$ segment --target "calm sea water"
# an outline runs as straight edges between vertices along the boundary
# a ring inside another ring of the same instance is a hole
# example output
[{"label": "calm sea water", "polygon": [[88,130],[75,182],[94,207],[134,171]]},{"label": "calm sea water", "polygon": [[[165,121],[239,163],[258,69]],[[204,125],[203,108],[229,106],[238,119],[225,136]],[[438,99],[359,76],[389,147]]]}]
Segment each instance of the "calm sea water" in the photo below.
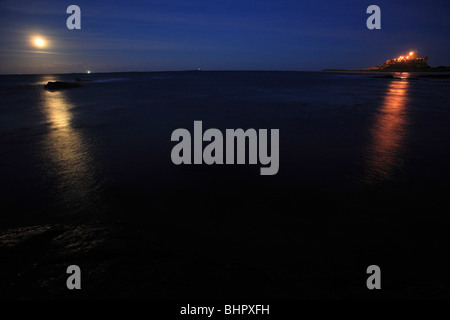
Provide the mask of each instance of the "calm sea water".
[{"label": "calm sea water", "polygon": [[[0,76],[0,118],[1,222],[6,226],[76,219],[114,219],[152,223],[159,221],[173,223],[199,219],[237,220],[260,219],[274,222],[292,219],[404,219],[413,216],[418,219],[443,219],[442,206],[448,205],[450,145],[450,80],[426,78],[413,74],[396,74],[396,78],[382,78],[377,75],[303,72],[169,72],[165,73],[131,73]],[[169,154],[175,143],[170,141],[171,133],[179,127],[192,131],[194,120],[202,120],[204,128],[280,129],[280,169],[276,176],[259,176],[260,165],[194,165],[174,166]],[[49,81],[72,81],[76,78],[88,79],[81,88],[50,92],[42,87]],[[413,208],[420,208],[419,213],[412,214]]]}]

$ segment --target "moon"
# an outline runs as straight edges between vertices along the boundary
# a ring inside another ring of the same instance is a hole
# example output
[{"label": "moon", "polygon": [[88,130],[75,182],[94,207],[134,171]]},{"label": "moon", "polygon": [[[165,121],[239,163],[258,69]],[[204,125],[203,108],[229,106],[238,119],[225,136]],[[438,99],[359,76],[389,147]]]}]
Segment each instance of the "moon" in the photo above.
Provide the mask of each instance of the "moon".
[{"label": "moon", "polygon": [[39,47],[43,47],[45,44],[44,40],[40,38],[36,38],[34,41],[35,45]]}]

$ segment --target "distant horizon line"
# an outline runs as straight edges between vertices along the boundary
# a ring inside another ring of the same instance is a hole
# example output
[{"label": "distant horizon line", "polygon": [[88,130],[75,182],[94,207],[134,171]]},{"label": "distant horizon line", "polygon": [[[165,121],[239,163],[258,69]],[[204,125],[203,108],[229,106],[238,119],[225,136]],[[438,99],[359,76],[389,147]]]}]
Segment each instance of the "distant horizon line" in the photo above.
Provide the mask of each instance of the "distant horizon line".
[{"label": "distant horizon line", "polygon": [[[189,72],[193,73],[198,72],[291,72],[295,73],[300,72],[353,72],[357,73],[362,72],[366,73],[368,72],[381,73],[404,72],[426,72],[425,70],[409,71],[368,70],[368,69],[327,69],[315,70],[266,70],[262,69],[248,70],[244,69],[224,70],[205,70],[201,69],[179,70],[175,70],[143,71],[118,71],[86,72],[77,72],[55,73],[0,73],[0,76],[11,76],[44,75],[84,75],[88,76],[94,74],[100,74],[123,73],[174,73]],[[440,67],[432,67],[429,69],[435,69]],[[445,68],[450,68],[450,66],[442,66]],[[435,70],[429,70],[428,72],[437,71]],[[447,73],[450,71],[441,71]]]},{"label": "distant horizon line", "polygon": [[183,70],[176,70],[144,71],[112,71],[92,72],[94,71],[88,72],[76,72],[54,73],[0,73],[0,76],[7,75],[62,75],[79,74],[83,74],[87,75],[96,74],[121,73],[155,73],[178,72],[321,72],[326,69],[318,70],[269,70],[260,69],[250,70],[243,69],[225,70],[219,70],[221,69],[216,70],[210,69],[212,70],[194,69],[187,69]]}]

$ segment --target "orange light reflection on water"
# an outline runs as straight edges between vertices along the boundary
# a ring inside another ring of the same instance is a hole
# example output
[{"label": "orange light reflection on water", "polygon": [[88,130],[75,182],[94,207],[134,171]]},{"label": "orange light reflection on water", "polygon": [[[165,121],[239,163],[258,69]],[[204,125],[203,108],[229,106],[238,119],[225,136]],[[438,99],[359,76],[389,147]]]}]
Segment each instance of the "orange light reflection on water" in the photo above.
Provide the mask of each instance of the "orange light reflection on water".
[{"label": "orange light reflection on water", "polygon": [[402,161],[401,152],[403,148],[407,129],[409,121],[408,117],[407,108],[409,100],[408,92],[409,86],[407,79],[409,75],[408,73],[395,74],[401,80],[395,79],[389,83],[383,103],[382,107],[377,113],[374,124],[370,129],[372,140],[370,144],[366,155],[368,171],[366,177],[367,182],[371,183],[390,179],[394,168],[401,166]]}]

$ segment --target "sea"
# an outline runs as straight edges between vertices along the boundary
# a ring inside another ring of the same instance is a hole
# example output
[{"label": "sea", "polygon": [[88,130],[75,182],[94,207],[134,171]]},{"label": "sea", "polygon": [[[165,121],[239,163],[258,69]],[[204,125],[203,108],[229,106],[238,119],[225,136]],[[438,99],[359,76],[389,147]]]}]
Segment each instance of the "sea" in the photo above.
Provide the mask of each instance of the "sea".
[{"label": "sea", "polygon": [[[0,75],[0,234],[7,249],[0,250],[4,257],[31,257],[12,264],[3,261],[3,274],[16,274],[16,268],[25,268],[35,286],[9,284],[5,295],[34,298],[45,291],[48,297],[59,292],[55,283],[38,286],[43,281],[29,268],[39,260],[30,252],[54,252],[49,261],[82,242],[86,251],[103,237],[103,226],[125,226],[131,230],[125,238],[135,233],[171,252],[216,264],[214,272],[203,264],[174,270],[144,268],[134,244],[126,245],[117,239],[107,248],[95,249],[126,287],[116,295],[93,280],[96,297],[142,297],[175,297],[211,295],[225,297],[242,294],[246,297],[331,297],[367,294],[365,286],[366,268],[377,261],[387,269],[387,291],[391,297],[442,297],[449,294],[450,287],[437,274],[449,266],[442,261],[447,249],[450,196],[450,75],[413,73],[291,72],[259,71],[185,71],[35,75]],[[214,127],[224,133],[228,129],[279,129],[279,171],[274,175],[260,175],[261,164],[173,164],[170,154],[177,142],[171,140],[172,131],[183,128],[194,134],[194,121],[202,121],[203,131]],[[142,289],[136,279],[129,280],[134,269],[159,273],[155,291]],[[82,87],[50,91],[43,87],[50,81],[76,81]],[[135,252],[125,271],[110,261],[110,251],[122,256]],[[222,292],[207,281],[212,274],[222,280]],[[68,230],[76,230],[77,237],[61,242]],[[194,288],[184,282],[193,273],[197,281]],[[42,268],[49,274],[55,272],[47,261]],[[28,248],[26,238],[42,245]],[[178,261],[167,258],[166,265],[177,265]],[[161,277],[170,283],[170,291],[161,281]],[[413,291],[422,283],[426,289]]]}]

